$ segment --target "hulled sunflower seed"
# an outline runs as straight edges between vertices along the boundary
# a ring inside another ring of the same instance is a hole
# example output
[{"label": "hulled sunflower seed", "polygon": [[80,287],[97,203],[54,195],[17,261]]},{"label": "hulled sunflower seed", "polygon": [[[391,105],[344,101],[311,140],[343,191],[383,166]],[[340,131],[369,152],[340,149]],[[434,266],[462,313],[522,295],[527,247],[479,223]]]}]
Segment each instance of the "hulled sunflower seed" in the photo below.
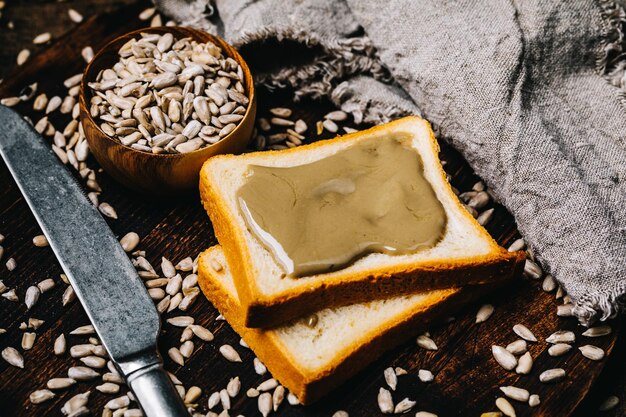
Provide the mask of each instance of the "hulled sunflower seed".
[{"label": "hulled sunflower seed", "polygon": [[34,237],[32,241],[33,241],[34,246],[39,247],[45,247],[49,246],[49,244],[45,235],[38,235]]},{"label": "hulled sunflower seed", "polygon": [[384,370],[384,377],[387,384],[391,389],[394,392],[397,386],[397,376],[393,368],[389,367]]},{"label": "hulled sunflower seed", "polygon": [[418,378],[423,382],[430,382],[434,380],[434,376],[432,372],[428,370],[422,369],[421,368],[418,372]]},{"label": "hulled sunflower seed", "polygon": [[518,324],[514,325],[513,330],[518,336],[525,340],[529,342],[537,342],[537,340],[533,333],[525,326],[521,324]]},{"label": "hulled sunflower seed", "polygon": [[192,354],[194,349],[194,345],[192,341],[188,340],[189,341],[185,341],[180,347],[179,350],[184,358],[190,358]]},{"label": "hulled sunflower seed", "polygon": [[225,389],[221,389],[218,393],[221,405],[222,405],[223,409],[228,410],[230,409],[231,405],[229,396]]},{"label": "hulled sunflower seed", "polygon": [[33,346],[36,338],[36,334],[31,332],[24,332],[22,336],[21,346],[24,351],[32,349]]},{"label": "hulled sunflower seed", "polygon": [[[212,409],[220,403],[220,397],[219,392],[213,392],[209,397],[208,402],[208,407],[210,411]],[[258,392],[257,395],[258,397]]]},{"label": "hulled sunflower seed", "polygon": [[13,258],[9,258],[5,264],[8,271],[12,271],[16,269],[17,265],[17,263],[15,259]]},{"label": "hulled sunflower seed", "polygon": [[583,356],[584,356],[589,359],[596,361],[602,360],[604,358],[605,354],[604,350],[598,347],[591,345],[585,345],[580,347],[579,348],[579,349]]},{"label": "hulled sunflower seed", "polygon": [[39,390],[35,391],[30,394],[29,399],[32,404],[39,404],[49,400],[55,397],[55,394],[51,391],[47,389],[42,389],[44,390]]},{"label": "hulled sunflower seed", "polygon": [[524,402],[528,401],[530,395],[528,391],[524,389],[512,386],[504,386],[499,388],[507,397],[517,401]]},{"label": "hulled sunflower seed", "polygon": [[228,384],[227,385],[226,390],[229,396],[232,398],[236,397],[239,393],[241,387],[241,383],[239,377],[235,377],[230,379]]},{"label": "hulled sunflower seed", "polygon": [[30,50],[26,49],[23,49],[18,53],[16,61],[18,66],[20,66],[24,64],[28,59],[30,56]]},{"label": "hulled sunflower seed", "polygon": [[16,293],[16,290],[14,289],[9,289],[9,290],[3,293],[2,296],[3,297],[10,301],[16,302],[20,300],[19,299]]},{"label": "hulled sunflower seed", "polygon": [[575,343],[575,334],[571,331],[560,330],[551,334],[547,339],[546,337],[546,342],[553,344],[562,343]]},{"label": "hulled sunflower seed", "polygon": [[394,412],[394,406],[391,394],[389,391],[381,387],[377,396],[377,401],[380,411],[384,414],[389,414]]},{"label": "hulled sunflower seed", "polygon": [[272,395],[273,411],[277,411],[284,399],[285,394],[285,390],[283,386],[279,385],[274,391]]},{"label": "hulled sunflower seed", "polygon": [[272,410],[272,395],[266,392],[261,394],[260,394],[257,401],[258,408],[263,417],[267,417]]},{"label": "hulled sunflower seed", "polygon": [[539,395],[535,394],[531,395],[530,396],[528,402],[529,406],[532,407],[536,407],[541,403]]},{"label": "hulled sunflower seed", "polygon": [[219,350],[223,357],[229,361],[232,362],[242,362],[242,360],[240,356],[236,350],[230,345],[226,344],[220,346]]},{"label": "hulled sunflower seed", "polygon": [[62,296],[62,305],[64,306],[75,300],[76,296],[72,286],[70,285],[69,285],[64,292]]},{"label": "hulled sunflower seed", "polygon": [[258,358],[254,358],[253,362],[255,371],[258,375],[263,375],[267,372],[267,368],[265,366]]},{"label": "hulled sunflower seed", "polygon": [[510,252],[513,252],[522,250],[526,248],[526,245],[523,239],[520,238],[516,240],[506,249]]},{"label": "hulled sunflower seed", "polygon": [[125,252],[131,252],[135,250],[139,243],[140,239],[138,234],[134,232],[129,232],[120,239],[120,243]]},{"label": "hulled sunflower seed", "polygon": [[428,336],[424,334],[423,334],[419,336],[418,335],[416,342],[418,346],[424,349],[429,350],[438,350],[438,348],[435,342]]},{"label": "hulled sunflower seed", "polygon": [[611,334],[612,330],[610,326],[608,325],[602,325],[600,326],[588,328],[584,333],[583,331],[582,336],[587,337],[598,337],[605,336]]},{"label": "hulled sunflower seed", "polygon": [[168,278],[173,278],[176,274],[176,270],[174,266],[167,258],[163,257],[162,256],[161,264],[161,268],[164,276]]},{"label": "hulled sunflower seed", "polygon": [[600,411],[609,411],[615,408],[619,403],[619,398],[616,396],[612,395],[605,399],[601,404],[598,409]]},{"label": "hulled sunflower seed", "polygon": [[498,409],[506,416],[509,417],[516,417],[516,413],[515,410],[509,401],[504,398],[500,397],[496,399],[495,404]]},{"label": "hulled sunflower seed", "polygon": [[211,332],[207,329],[201,326],[197,325],[191,325],[190,328],[195,335],[199,338],[204,341],[211,342],[214,338],[214,336],[212,332]]},{"label": "hulled sunflower seed", "polygon": [[349,417],[349,415],[346,411],[342,410],[338,410],[331,416],[334,417]]},{"label": "hulled sunflower seed", "polygon": [[95,334],[95,328],[91,324],[82,326],[76,328],[69,333],[72,335],[91,335]]},{"label": "hulled sunflower seed", "polygon": [[94,370],[88,367],[82,366],[75,366],[77,367],[72,367],[68,369],[68,377],[74,379],[78,381],[88,381],[96,378],[100,376],[100,374]]},{"label": "hulled sunflower seed", "polygon": [[177,364],[181,366],[184,366],[184,358],[181,353],[176,347],[173,347],[168,350],[168,356]]},{"label": "hulled sunflower seed", "polygon": [[126,407],[130,404],[130,400],[128,396],[124,395],[117,398],[110,400],[106,403],[104,407],[109,409],[111,410],[115,410],[120,409]]},{"label": "hulled sunflower seed", "polygon": [[503,347],[496,345],[492,345],[492,353],[496,362],[506,370],[511,371],[517,366],[518,362],[514,355]]},{"label": "hulled sunflower seed", "polygon": [[2,358],[8,363],[13,366],[24,369],[24,360],[22,356],[15,348],[11,347],[6,347],[1,353]]},{"label": "hulled sunflower seed", "polygon": [[[420,411],[416,413],[415,417],[438,417],[436,414],[429,412],[424,411]],[[483,417],[482,415],[481,417]],[[487,417],[489,417],[488,415]]]},{"label": "hulled sunflower seed", "polygon": [[415,406],[416,402],[408,399],[409,398],[405,398],[399,402],[394,408],[393,414],[401,414],[405,413],[409,411]]},{"label": "hulled sunflower seed", "polygon": [[572,348],[572,346],[568,344],[564,343],[557,343],[549,347],[548,351],[549,355],[555,357],[563,355],[570,351]]},{"label": "hulled sunflower seed", "polygon": [[185,395],[184,399],[184,403],[187,404],[191,404],[196,402],[200,397],[202,393],[202,391],[199,387],[195,386],[191,386]]},{"label": "hulled sunflower seed", "polygon": [[59,356],[65,353],[66,349],[66,340],[64,334],[62,334],[56,338],[54,344],[53,350],[55,355]]},{"label": "hulled sunflower seed", "polygon": [[183,327],[183,328],[194,324],[194,320],[193,317],[187,316],[178,316],[167,319],[167,322],[172,325],[178,327]]},{"label": "hulled sunflower seed", "polygon": [[506,346],[506,350],[510,352],[515,355],[520,355],[524,354],[527,350],[527,343],[524,339],[520,339],[511,343]]},{"label": "hulled sunflower seed", "polygon": [[561,368],[556,368],[554,369],[550,369],[545,371],[540,374],[539,379],[540,381],[545,383],[550,382],[557,381],[564,378],[566,374],[565,370]]},{"label": "hulled sunflower seed", "polygon": [[115,209],[109,204],[105,202],[102,202],[98,207],[99,211],[105,216],[113,219],[117,219],[119,217],[118,216]]},{"label": "hulled sunflower seed", "polygon": [[531,278],[536,279],[542,278],[543,272],[539,266],[534,261],[530,259],[526,259],[524,269],[524,273]]},{"label": "hulled sunflower seed", "polygon": [[100,357],[96,356],[86,356],[81,358],[80,357],[80,361],[87,366],[91,368],[100,369],[105,367],[106,365],[106,360]]},{"label": "hulled sunflower seed", "polygon": [[38,287],[36,286],[31,286],[26,290],[25,299],[25,303],[28,311],[29,310],[37,303],[37,302],[41,293]]},{"label": "hulled sunflower seed", "polygon": [[80,358],[91,355],[94,353],[94,345],[90,344],[78,344],[80,345],[75,345],[70,347],[70,356],[73,358]]},{"label": "hulled sunflower seed", "polygon": [[49,278],[42,281],[37,284],[37,288],[39,289],[42,294],[48,291],[53,288],[54,288],[55,284],[54,280],[50,278]]},{"label": "hulled sunflower seed", "polygon": [[476,315],[476,319],[475,322],[478,323],[482,323],[486,321],[490,318],[494,311],[494,309],[493,305],[489,304],[483,304],[485,305],[481,306]]},{"label": "hulled sunflower seed", "polygon": [[561,305],[557,306],[557,316],[562,317],[569,317],[573,316],[573,304],[563,304],[565,305]]},{"label": "hulled sunflower seed", "polygon": [[[73,416],[81,409],[85,407],[88,401],[90,395],[90,391],[88,391],[83,393],[75,395],[65,402],[61,410],[63,414],[68,416],[72,415]],[[84,415],[83,413],[78,415]]]},{"label": "hulled sunflower seed", "polygon": [[523,374],[521,375],[529,374],[532,369],[533,363],[532,354],[531,356],[530,352],[525,352],[518,360],[518,364],[515,370],[516,374]]},{"label": "hulled sunflower seed", "polygon": [[33,39],[33,44],[37,45],[44,44],[50,41],[52,38],[51,34],[49,32],[45,32],[38,35]]},{"label": "hulled sunflower seed", "polygon": [[76,383],[76,382],[77,381],[72,378],[53,378],[49,380],[48,380],[46,384],[47,388],[53,390],[60,390],[68,388]]}]

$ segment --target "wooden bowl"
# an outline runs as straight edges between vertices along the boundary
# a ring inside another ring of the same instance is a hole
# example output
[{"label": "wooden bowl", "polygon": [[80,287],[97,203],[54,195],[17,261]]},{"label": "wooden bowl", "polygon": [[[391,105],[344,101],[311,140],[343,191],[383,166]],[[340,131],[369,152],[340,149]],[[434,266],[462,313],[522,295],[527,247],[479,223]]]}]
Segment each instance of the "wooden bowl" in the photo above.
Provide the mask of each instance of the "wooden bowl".
[{"label": "wooden bowl", "polygon": [[[210,157],[218,154],[235,153],[241,151],[249,142],[253,131],[256,112],[256,97],[251,73],[245,61],[234,48],[221,39],[198,30],[182,27],[156,27],[133,31],[115,39],[98,52],[86,69],[81,82],[80,101],[81,118],[86,138],[89,144],[91,152],[102,167],[119,182],[137,191],[158,195],[179,194],[198,188],[199,172],[203,163]],[[236,60],[243,69],[245,90],[249,103],[244,117],[233,131],[216,143],[192,152],[179,154],[154,154],[136,150],[105,134],[90,114],[90,101],[93,94],[87,83],[94,81],[101,70],[112,67],[119,58],[117,53],[120,47],[132,38],[138,38],[142,32],[163,34],[172,33],[176,39],[188,37],[200,42],[210,41],[222,48],[223,54]]]}]

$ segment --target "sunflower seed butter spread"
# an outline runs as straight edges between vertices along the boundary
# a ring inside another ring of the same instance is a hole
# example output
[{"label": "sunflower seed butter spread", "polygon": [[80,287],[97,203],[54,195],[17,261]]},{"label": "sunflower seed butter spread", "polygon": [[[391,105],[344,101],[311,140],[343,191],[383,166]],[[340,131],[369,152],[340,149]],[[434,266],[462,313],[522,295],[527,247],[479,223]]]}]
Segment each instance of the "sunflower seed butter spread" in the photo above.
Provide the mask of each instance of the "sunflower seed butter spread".
[{"label": "sunflower seed butter spread", "polygon": [[248,166],[246,182],[238,189],[237,199],[240,212],[244,218],[248,229],[270,252],[289,277],[301,277],[342,269],[370,253],[383,253],[393,255],[410,254],[432,247],[437,244],[444,234],[447,221],[445,210],[425,176],[422,158],[409,144],[409,135],[395,134],[361,141],[332,155],[310,163],[289,167]]}]

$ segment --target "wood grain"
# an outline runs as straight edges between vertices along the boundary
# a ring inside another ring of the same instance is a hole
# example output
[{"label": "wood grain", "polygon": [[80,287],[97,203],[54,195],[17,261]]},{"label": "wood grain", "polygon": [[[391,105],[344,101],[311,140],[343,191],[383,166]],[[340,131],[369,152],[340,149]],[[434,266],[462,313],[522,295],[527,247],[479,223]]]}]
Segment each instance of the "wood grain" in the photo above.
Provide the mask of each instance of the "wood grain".
[{"label": "wood grain", "polygon": [[[487,296],[484,301],[495,304],[496,312],[490,320],[480,325],[473,324],[477,305],[467,306],[449,323],[431,326],[431,335],[440,347],[435,353],[417,348],[413,339],[388,353],[330,396],[309,408],[282,406],[277,414],[285,416],[329,416],[338,409],[345,409],[352,416],[379,415],[375,397],[379,387],[384,386],[383,371],[387,366],[401,366],[410,372],[399,378],[398,390],[393,394],[395,402],[408,397],[418,402],[417,408],[434,412],[441,416],[468,416],[495,409],[494,401],[500,394],[496,387],[503,385],[517,385],[541,396],[542,405],[535,409],[513,402],[519,416],[568,416],[577,408],[606,363],[610,364],[591,396],[576,414],[580,416],[596,415],[597,404],[610,394],[623,395],[624,374],[624,347],[616,346],[617,334],[591,341],[613,354],[613,359],[594,363],[584,358],[576,351],[560,358],[548,357],[546,343],[531,344],[530,349],[536,361],[534,372],[529,377],[508,373],[495,365],[490,348],[493,343],[505,345],[517,339],[510,328],[517,322],[527,324],[541,340],[557,329],[567,328],[582,333],[573,319],[556,318],[554,295],[541,292],[540,282],[526,280]],[[65,376],[69,365],[78,362],[68,357],[54,357],[51,345],[56,337],[89,322],[80,305],[75,302],[66,307],[61,307],[61,295],[65,287],[58,278],[61,270],[49,248],[35,248],[30,239],[41,232],[4,164],[0,163],[0,231],[5,236],[5,257],[0,270],[0,278],[7,286],[17,288],[21,301],[28,286],[52,276],[58,286],[43,296],[29,313],[22,302],[16,304],[0,298],[0,327],[8,330],[0,338],[0,348],[18,345],[21,338],[20,323],[33,316],[44,320],[33,349],[25,353],[26,367],[22,371],[0,361],[0,416],[60,416],[60,406],[72,395],[95,388],[95,383],[80,383],[48,402],[37,406],[29,405],[28,393],[43,388],[48,378]],[[105,200],[117,209],[119,220],[107,220],[117,236],[135,230],[142,238],[140,248],[146,250],[149,260],[157,265],[162,255],[174,261],[196,254],[217,241],[196,194],[182,199],[146,199],[123,187],[105,174],[98,174]],[[134,17],[147,3],[132,4],[112,15],[89,19],[10,76],[0,86],[0,97],[13,94],[29,83],[38,81],[40,90],[55,94],[62,94],[61,81],[85,67],[77,51],[89,43],[96,49],[117,35],[142,26]],[[196,351],[183,368],[166,359],[166,364],[187,386],[198,385],[207,393],[225,387],[230,377],[237,375],[242,379],[242,392],[266,379],[255,374],[252,365],[253,354],[238,345],[239,338],[224,321],[215,321],[218,314],[206,300],[199,298],[189,313],[215,333],[217,339],[211,343],[196,343]],[[52,16],[65,14],[68,4],[42,0],[36,3],[19,1],[9,7],[2,21],[30,11],[37,24],[24,28],[22,32],[0,33],[0,41],[18,41],[0,53],[3,60],[31,40],[35,25],[38,33],[49,29],[58,36],[66,21],[53,22]],[[477,180],[458,153],[443,145],[442,155],[453,183],[460,190],[468,189]],[[504,245],[518,236],[511,216],[498,205],[495,216],[487,229]],[[332,106],[327,102],[305,102],[297,104],[298,113],[311,125]],[[556,384],[542,384],[537,380],[540,371],[560,365],[568,371],[567,380]],[[277,105],[294,106],[284,94],[259,94],[259,114],[266,114],[268,108]],[[240,394],[233,402],[233,414],[257,415],[256,402]],[[241,364],[226,362],[216,349],[223,343],[229,343],[237,348],[245,361]],[[177,344],[182,330],[166,326],[160,340],[161,352]],[[97,416],[109,397],[94,391],[88,403]],[[435,375],[435,381],[429,384],[421,383],[417,376],[418,369],[430,369]],[[2,266],[8,257],[14,257],[19,266],[10,273]],[[91,1],[100,10],[108,8],[109,2]],[[25,114],[34,116],[28,105],[17,109]],[[52,121],[59,127],[66,119],[56,115]],[[68,342],[75,343],[85,339],[68,335]],[[200,410],[206,413],[206,394],[202,399]],[[624,411],[621,406],[613,412],[619,415]],[[78,10],[80,2],[71,2]]]}]

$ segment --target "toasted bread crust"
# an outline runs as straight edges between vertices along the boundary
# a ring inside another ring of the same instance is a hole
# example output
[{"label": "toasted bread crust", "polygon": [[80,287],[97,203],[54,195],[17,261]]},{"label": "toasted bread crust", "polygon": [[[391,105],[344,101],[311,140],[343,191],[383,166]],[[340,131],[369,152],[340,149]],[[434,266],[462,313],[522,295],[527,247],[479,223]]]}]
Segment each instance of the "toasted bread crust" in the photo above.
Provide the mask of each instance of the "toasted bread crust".
[{"label": "toasted bread crust", "polygon": [[220,274],[225,272],[216,272],[210,265],[210,260],[220,248],[215,246],[201,254],[198,267],[199,285],[203,292],[271,372],[272,376],[293,393],[304,404],[309,404],[317,400],[344,382],[379,357],[385,352],[425,330],[432,320],[459,308],[464,303],[485,292],[488,287],[460,289],[449,289],[436,291],[421,303],[406,310],[392,321],[384,323],[373,329],[364,337],[365,342],[352,345],[342,351],[336,353],[334,360],[326,367],[313,371],[299,368],[283,346],[273,330],[245,327],[245,312],[237,301],[221,283]]},{"label": "toasted bread crust", "polygon": [[[449,260],[444,259],[422,262],[418,265],[404,264],[347,274],[340,281],[326,282],[322,280],[310,281],[304,286],[269,296],[263,295],[256,285],[253,271],[249,267],[253,262],[242,231],[238,229],[235,214],[231,213],[212,177],[211,164],[223,158],[235,158],[229,154],[208,159],[200,173],[200,193],[202,201],[211,219],[217,239],[224,250],[232,271],[245,317],[245,325],[251,327],[271,327],[303,315],[328,307],[345,305],[402,294],[441,288],[447,288],[463,284],[482,284],[510,278],[522,273],[525,256],[522,252],[511,253],[500,247],[462,205],[456,196],[451,199],[463,216],[469,220],[484,239],[489,242],[492,249],[488,255]],[[428,122],[417,117],[408,117],[366,130],[367,134],[391,131],[407,123],[421,123],[426,125],[432,149],[436,156],[440,149]],[[294,154],[301,151],[320,148],[358,139],[364,132],[358,132],[329,140],[321,141],[295,148],[278,151],[265,151],[262,155],[281,154]],[[454,194],[446,179],[446,173],[439,163],[438,172],[447,186],[446,192]],[[261,153],[246,154],[255,156]]]}]

